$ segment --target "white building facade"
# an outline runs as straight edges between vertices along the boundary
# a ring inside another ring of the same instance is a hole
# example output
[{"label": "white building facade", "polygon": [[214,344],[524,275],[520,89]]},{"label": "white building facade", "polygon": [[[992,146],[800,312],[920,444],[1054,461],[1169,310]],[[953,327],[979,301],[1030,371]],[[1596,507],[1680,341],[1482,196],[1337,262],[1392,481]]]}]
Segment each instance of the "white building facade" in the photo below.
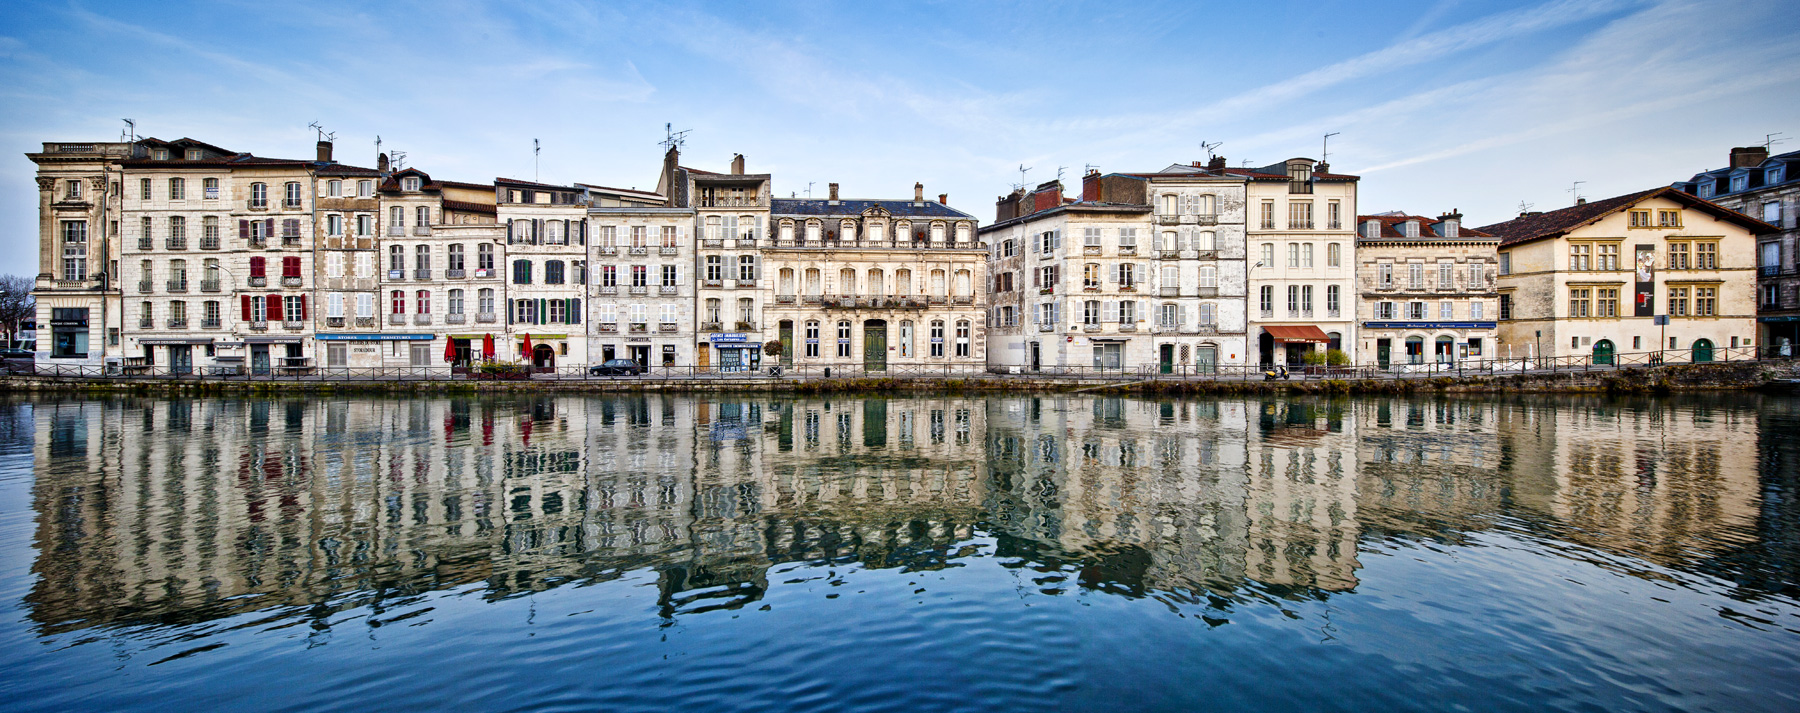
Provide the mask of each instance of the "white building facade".
[{"label": "white building facade", "polygon": [[1302,365],[1307,351],[1340,350],[1349,361],[1356,362],[1355,276],[1355,230],[1358,176],[1327,173],[1327,167],[1305,157],[1259,168],[1225,168],[1223,173],[1246,179],[1248,217],[1250,329],[1256,363]]},{"label": "white building facade", "polygon": [[696,363],[694,290],[695,240],[695,209],[669,206],[660,194],[633,190],[586,186],[591,197],[588,214],[592,229],[589,264],[588,354],[594,365],[615,359],[629,359],[645,367],[673,367]]}]

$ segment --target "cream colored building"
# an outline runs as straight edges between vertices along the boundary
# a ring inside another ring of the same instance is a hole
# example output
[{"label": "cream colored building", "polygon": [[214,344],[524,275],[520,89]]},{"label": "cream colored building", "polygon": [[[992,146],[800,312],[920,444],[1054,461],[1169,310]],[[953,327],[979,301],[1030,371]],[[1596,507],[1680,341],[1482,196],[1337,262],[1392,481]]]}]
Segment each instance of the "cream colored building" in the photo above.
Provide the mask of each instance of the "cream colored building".
[{"label": "cream colored building", "polygon": [[37,165],[39,269],[33,290],[38,328],[37,363],[47,370],[59,367],[96,372],[104,367],[107,356],[118,358],[123,325],[118,272],[120,210],[123,177],[120,163],[139,147],[125,142],[45,142],[40,152],[26,155]]},{"label": "cream colored building", "polygon": [[1447,213],[1435,219],[1393,212],[1359,217],[1356,257],[1359,275],[1357,306],[1363,362],[1386,368],[1477,362],[1493,358],[1497,322],[1496,259],[1497,238],[1462,226],[1460,213]]},{"label": "cream colored building", "polygon": [[[587,190],[577,186],[559,186],[501,178],[495,180],[498,221],[506,226],[505,307],[508,338],[496,348],[497,359],[524,361],[541,370],[584,367],[588,364],[585,308],[589,230]],[[523,350],[528,337],[532,349]]]},{"label": "cream colored building", "polygon": [[1355,225],[1359,177],[1328,172],[1328,167],[1305,157],[1257,168],[1226,168],[1223,173],[1247,180],[1249,263],[1249,323],[1257,363],[1302,364],[1304,352],[1340,348],[1352,362],[1359,360],[1355,304]]},{"label": "cream colored building", "polygon": [[685,366],[695,364],[695,209],[669,206],[664,196],[644,191],[579,184],[589,191],[588,218],[593,227],[589,261],[587,341],[592,365],[615,359],[630,359],[645,367]]},{"label": "cream colored building", "polygon": [[940,201],[925,201],[922,185],[915,185],[913,200],[840,199],[838,184],[832,182],[826,199],[774,199],[770,215],[771,243],[762,250],[764,268],[773,281],[773,300],[763,309],[765,334],[783,343],[782,365],[833,365],[878,373],[893,368],[944,366],[981,367],[986,360],[985,305],[980,296],[985,279],[986,252],[976,240],[976,220]]},{"label": "cream colored building", "polygon": [[1532,214],[1478,229],[1499,237],[1499,356],[1509,359],[1538,357],[1577,358],[1611,364],[1619,353],[1638,353],[1630,361],[1708,361],[1752,356],[1756,329],[1756,237],[1778,229],[1675,189],[1664,187],[1581,204],[1556,211]]},{"label": "cream colored building", "polygon": [[670,207],[691,208],[695,213],[692,232],[697,241],[694,267],[696,323],[693,366],[705,370],[743,371],[759,368],[763,357],[762,344],[766,337],[762,314],[769,294],[764,283],[759,240],[767,223],[772,195],[770,174],[745,174],[745,158],[740,154],[733,156],[728,174],[679,166],[679,151],[672,147],[666,154],[657,190]]}]

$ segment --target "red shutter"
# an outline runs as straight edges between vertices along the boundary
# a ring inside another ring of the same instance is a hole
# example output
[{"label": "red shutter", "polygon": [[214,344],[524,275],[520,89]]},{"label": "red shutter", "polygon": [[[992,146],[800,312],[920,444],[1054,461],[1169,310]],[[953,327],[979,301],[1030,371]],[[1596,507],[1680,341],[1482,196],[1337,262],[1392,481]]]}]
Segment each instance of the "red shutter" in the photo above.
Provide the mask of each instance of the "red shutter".
[{"label": "red shutter", "polygon": [[266,277],[266,258],[259,256],[250,257],[250,277]]},{"label": "red shutter", "polygon": [[252,297],[246,294],[241,296],[241,319],[246,322],[251,321],[252,315],[252,307],[251,303]]},{"label": "red shutter", "polygon": [[245,219],[239,219],[239,238],[247,241],[249,237],[249,221]]},{"label": "red shutter", "polygon": [[272,294],[267,296],[267,317],[269,321],[283,321],[281,296]]},{"label": "red shutter", "polygon": [[308,314],[308,306],[307,295],[304,294],[300,296],[300,302],[301,310],[300,319],[303,320],[309,319]]}]

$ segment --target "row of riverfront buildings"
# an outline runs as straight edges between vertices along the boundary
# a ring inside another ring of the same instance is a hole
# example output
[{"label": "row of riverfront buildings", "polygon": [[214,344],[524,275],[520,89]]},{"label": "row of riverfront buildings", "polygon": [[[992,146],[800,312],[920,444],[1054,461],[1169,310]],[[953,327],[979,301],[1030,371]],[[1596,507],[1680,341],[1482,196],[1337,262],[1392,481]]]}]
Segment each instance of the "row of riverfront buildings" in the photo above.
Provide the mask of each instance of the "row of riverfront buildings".
[{"label": "row of riverfront buildings", "polygon": [[748,173],[740,154],[721,173],[684,166],[671,147],[652,190],[497,178],[484,184],[445,180],[378,155],[374,169],[339,163],[324,140],[311,160],[264,158],[195,140],[46,143],[38,154],[40,272],[36,281],[40,365],[159,366],[202,373],[471,364],[492,335],[500,357],[548,369],[630,359],[640,364],[730,371],[773,365],[835,365],[871,371],[942,365],[1007,370],[1077,367],[1167,371],[1336,359],[1385,367],[1549,356],[1609,359],[1616,352],[1670,349],[1699,360],[1727,348],[1791,349],[1800,320],[1794,258],[1796,190],[1786,166],[1800,157],[1734,148],[1731,166],[1678,184],[1472,228],[1459,215],[1358,214],[1358,178],[1302,157],[1263,167],[1230,167],[1221,156],[1144,173],[1086,173],[1075,198],[1056,180],[1001,196],[988,226],[915,185],[911,198],[842,199],[834,182],[825,198],[777,198],[771,174]]}]

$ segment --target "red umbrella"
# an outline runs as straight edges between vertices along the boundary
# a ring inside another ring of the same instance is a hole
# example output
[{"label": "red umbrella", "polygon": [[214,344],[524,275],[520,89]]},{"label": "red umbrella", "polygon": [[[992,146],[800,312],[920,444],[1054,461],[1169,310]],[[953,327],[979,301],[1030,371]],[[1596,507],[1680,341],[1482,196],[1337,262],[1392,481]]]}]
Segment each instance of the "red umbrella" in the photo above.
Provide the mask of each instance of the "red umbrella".
[{"label": "red umbrella", "polygon": [[495,353],[495,347],[493,335],[490,333],[484,334],[482,350],[483,358],[487,360],[493,360]]},{"label": "red umbrella", "polygon": [[532,351],[532,345],[529,333],[526,333],[523,337],[523,341],[521,351],[524,358],[530,358]]},{"label": "red umbrella", "polygon": [[445,363],[455,363],[456,352],[453,338],[446,337],[446,349],[444,355]]}]

